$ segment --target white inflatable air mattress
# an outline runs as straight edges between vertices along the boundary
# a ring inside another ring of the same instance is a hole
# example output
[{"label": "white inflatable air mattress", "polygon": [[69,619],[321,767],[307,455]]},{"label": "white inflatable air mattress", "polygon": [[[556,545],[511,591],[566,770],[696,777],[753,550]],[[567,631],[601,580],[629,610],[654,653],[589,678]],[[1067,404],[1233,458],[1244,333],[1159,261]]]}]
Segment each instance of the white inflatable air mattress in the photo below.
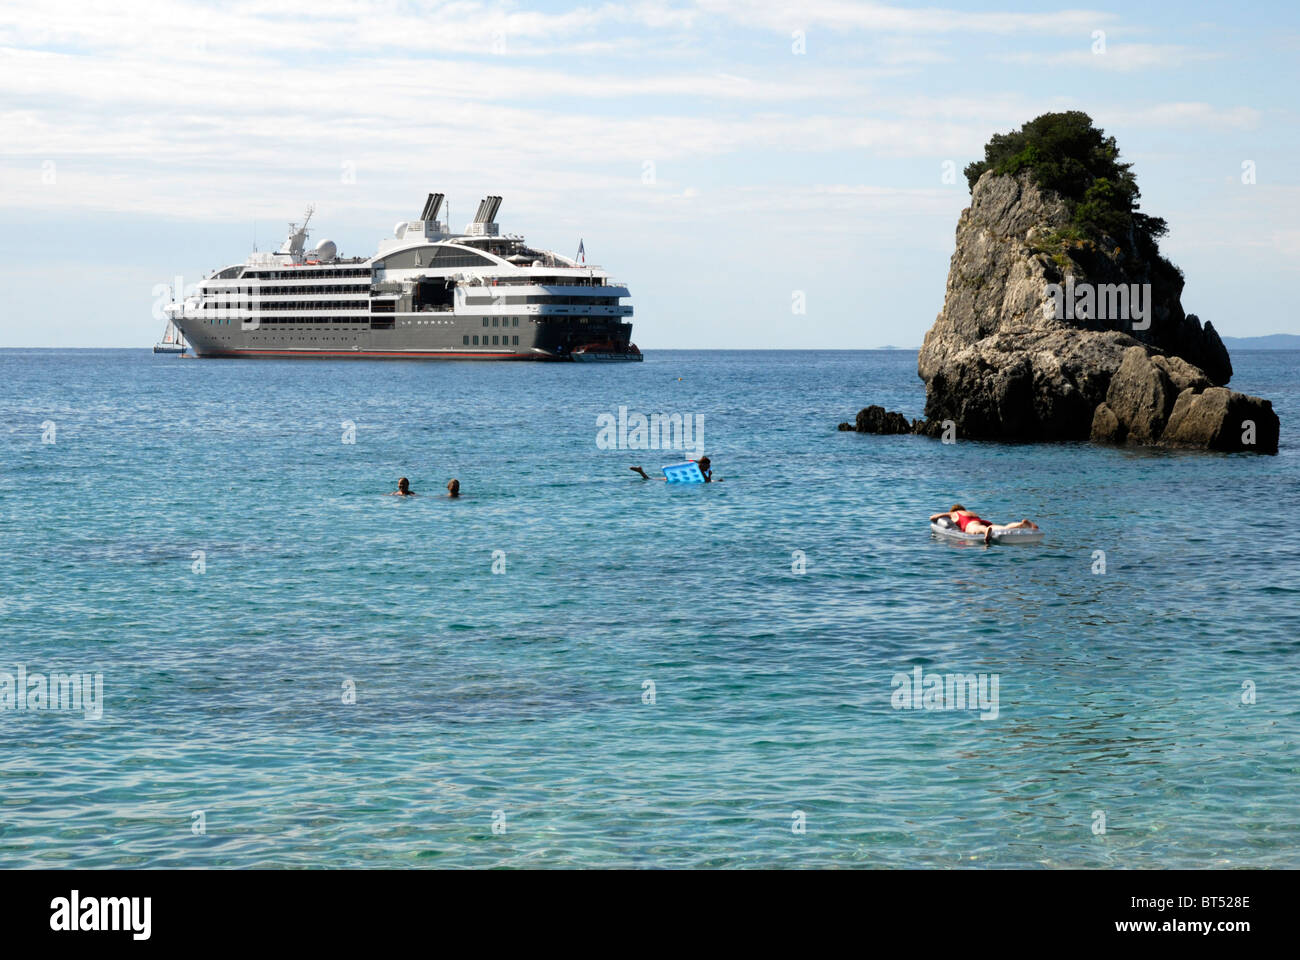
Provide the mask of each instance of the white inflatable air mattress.
[{"label": "white inflatable air mattress", "polygon": [[[999,529],[995,528],[991,541],[1000,544],[1025,544],[1041,542],[1044,538],[1042,529],[1025,528]],[[946,516],[930,524],[932,532],[939,536],[959,541],[976,542],[984,542],[984,534],[964,533]]]}]

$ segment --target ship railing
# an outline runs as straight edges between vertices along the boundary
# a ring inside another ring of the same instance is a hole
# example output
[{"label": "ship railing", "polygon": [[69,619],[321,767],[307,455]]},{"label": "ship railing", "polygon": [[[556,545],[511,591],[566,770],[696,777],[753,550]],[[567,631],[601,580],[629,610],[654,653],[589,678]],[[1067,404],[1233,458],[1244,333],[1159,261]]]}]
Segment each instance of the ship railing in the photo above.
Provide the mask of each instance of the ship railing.
[{"label": "ship railing", "polygon": [[613,286],[627,286],[623,282],[605,278],[571,277],[557,277],[553,280],[546,276],[534,277],[501,276],[492,278],[483,285],[488,286],[573,286],[590,287]]}]

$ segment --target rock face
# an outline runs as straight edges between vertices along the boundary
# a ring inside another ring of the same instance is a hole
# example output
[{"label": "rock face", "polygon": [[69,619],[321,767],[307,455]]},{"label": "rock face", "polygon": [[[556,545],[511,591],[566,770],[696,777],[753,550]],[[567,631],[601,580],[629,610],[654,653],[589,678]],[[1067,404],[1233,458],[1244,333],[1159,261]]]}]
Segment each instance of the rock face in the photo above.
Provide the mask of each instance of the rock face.
[{"label": "rock face", "polygon": [[1136,345],[1127,350],[1119,368],[1112,377],[1105,401],[1096,408],[1090,433],[1093,441],[1115,443],[1126,442],[1197,448],[1229,452],[1250,451],[1276,453],[1280,429],[1279,420],[1268,401],[1212,385],[1203,372],[1179,358],[1148,354],[1147,349]]},{"label": "rock face", "polygon": [[[973,186],[971,205],[959,219],[943,309],[924,339],[917,370],[926,385],[926,419],[912,424],[910,431],[938,436],[945,421],[951,421],[958,438],[1017,440],[1092,440],[1276,453],[1278,422],[1269,402],[1223,389],[1233,373],[1228,354],[1213,326],[1183,312],[1180,300],[1184,280],[1176,267],[1153,252],[1148,260],[1132,253],[1134,242],[1079,240],[1063,198],[1039,187],[1027,172],[1013,176],[987,172]],[[895,433],[903,417],[874,406],[860,413],[853,430]],[[1248,432],[1242,421],[1254,422],[1253,442],[1241,442]],[[1085,292],[1097,291],[1090,303],[1075,302]]]},{"label": "rock face", "polygon": [[[1112,376],[1105,400],[1096,409],[1093,420],[1092,439],[1105,442],[1120,442],[1159,443],[1178,395],[1185,390],[1200,392],[1213,385],[1203,373],[1180,358],[1151,355],[1142,346],[1133,346],[1126,350],[1119,368]],[[1098,429],[1098,417],[1108,424],[1112,419],[1115,426]]]},{"label": "rock face", "polygon": [[1165,445],[1200,448],[1230,452],[1255,450],[1268,453],[1277,453],[1281,425],[1269,401],[1219,387],[1211,387],[1200,393],[1188,389],[1179,394],[1160,441]]}]

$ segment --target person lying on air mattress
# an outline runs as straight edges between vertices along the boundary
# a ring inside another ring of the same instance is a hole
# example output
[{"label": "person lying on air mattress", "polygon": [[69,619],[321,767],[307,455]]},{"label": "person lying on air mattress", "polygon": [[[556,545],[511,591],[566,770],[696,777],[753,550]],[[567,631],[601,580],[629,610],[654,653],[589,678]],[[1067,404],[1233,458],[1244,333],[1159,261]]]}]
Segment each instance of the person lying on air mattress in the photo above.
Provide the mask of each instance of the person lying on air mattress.
[{"label": "person lying on air mattress", "polygon": [[993,536],[1001,531],[1020,528],[1038,529],[1037,524],[1028,519],[1023,519],[1015,523],[999,524],[983,519],[960,504],[954,504],[949,511],[934,514],[930,518],[931,524],[946,515],[963,533],[983,534],[985,543],[991,542]]}]

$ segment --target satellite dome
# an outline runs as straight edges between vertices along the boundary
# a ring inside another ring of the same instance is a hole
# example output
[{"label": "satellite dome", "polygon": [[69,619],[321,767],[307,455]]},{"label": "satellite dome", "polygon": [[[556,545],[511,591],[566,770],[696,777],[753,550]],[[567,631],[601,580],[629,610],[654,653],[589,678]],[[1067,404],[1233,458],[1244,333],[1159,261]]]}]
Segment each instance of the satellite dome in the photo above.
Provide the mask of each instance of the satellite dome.
[{"label": "satellite dome", "polygon": [[331,260],[336,258],[337,252],[337,248],[334,242],[327,239],[322,239],[316,246],[314,252],[316,259],[325,260]]},{"label": "satellite dome", "polygon": [[403,235],[405,230],[408,225],[406,221],[400,221],[394,226],[393,230],[394,236],[400,239]]}]

